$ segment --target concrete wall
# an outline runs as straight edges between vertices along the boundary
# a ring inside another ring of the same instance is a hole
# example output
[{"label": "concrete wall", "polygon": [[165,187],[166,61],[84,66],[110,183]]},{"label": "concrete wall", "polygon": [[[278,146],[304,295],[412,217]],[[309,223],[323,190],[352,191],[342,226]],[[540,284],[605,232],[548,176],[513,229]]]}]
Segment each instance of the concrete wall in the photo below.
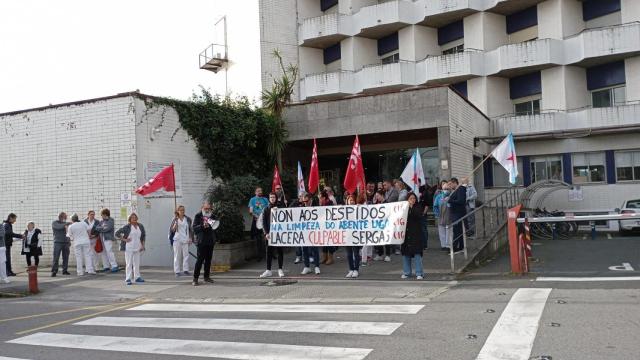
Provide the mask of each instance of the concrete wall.
[{"label": "concrete wall", "polygon": [[351,37],[343,40],[341,43],[341,61],[343,70],[347,70],[354,71],[362,69],[363,66],[373,64],[379,63],[377,52],[377,41],[373,39],[362,38],[358,37]]},{"label": "concrete wall", "polygon": [[467,80],[468,97],[471,102],[489,117],[493,117],[513,113],[513,107],[509,95],[509,79],[495,76],[490,76],[486,77],[480,77]]},{"label": "concrete wall", "polygon": [[574,66],[559,66],[547,69],[541,71],[542,87],[542,97],[541,110],[569,110],[584,107],[590,105],[590,98],[586,82],[586,69]]},{"label": "concrete wall", "polygon": [[580,1],[574,0],[548,0],[538,4],[538,37],[541,39],[549,38],[560,39],[577,34],[586,27],[582,18],[582,5]]},{"label": "concrete wall", "polygon": [[[291,64],[299,66],[297,35],[298,34],[297,25],[298,14],[297,11],[296,0],[259,0],[260,18],[260,39],[261,61],[261,80],[263,88],[270,88],[273,84],[273,76],[281,76],[281,71],[277,62],[272,54],[275,49],[279,50],[282,56],[285,65]],[[299,100],[299,90],[296,84],[296,90],[292,97],[294,101]]]},{"label": "concrete wall", "polygon": [[[129,96],[117,98],[24,112],[7,116],[0,115],[0,142],[2,146],[5,170],[0,173],[0,192],[2,196],[0,203],[0,213],[4,219],[11,211],[19,215],[14,229],[21,232],[25,230],[27,221],[34,221],[43,232],[43,264],[50,262],[52,251],[52,221],[56,219],[59,212],[64,211],[69,214],[78,213],[83,219],[90,208],[98,212],[103,208],[110,208],[118,227],[127,221],[119,216],[120,193],[130,193],[136,185],[135,110],[133,98]],[[13,258],[18,269],[24,266],[24,258],[20,256],[20,245],[13,246]]]},{"label": "concrete wall", "polygon": [[418,25],[412,25],[399,30],[399,54],[401,60],[414,61],[418,61],[423,59],[430,55],[440,55],[441,53],[440,48],[437,43],[437,29]]},{"label": "concrete wall", "polygon": [[493,50],[508,43],[508,36],[506,32],[506,20],[505,16],[488,12],[480,12],[464,18],[464,37],[465,49],[474,49],[488,51]]},{"label": "concrete wall", "polygon": [[585,28],[590,29],[601,27],[616,25],[622,23],[622,17],[621,12],[617,12],[599,17],[585,22]]},{"label": "concrete wall", "polygon": [[625,65],[626,87],[626,97],[627,101],[640,101],[640,55],[635,57],[625,59]]},{"label": "concrete wall", "polygon": [[[200,209],[204,194],[211,183],[212,176],[205,165],[204,161],[197,152],[195,143],[180,126],[177,112],[173,109],[165,106],[147,108],[144,102],[140,99],[135,99],[136,117],[136,154],[137,184],[144,184],[152,174],[147,173],[145,178],[145,168],[148,162],[174,163],[176,170],[176,182],[181,186],[178,190],[178,204],[184,205],[188,216],[193,217]],[[168,240],[168,226],[173,217],[174,201],[172,194],[162,197],[152,195],[145,198],[139,197],[137,210],[141,221],[145,226],[147,233],[146,251],[142,259],[143,265],[168,266],[172,265],[172,252]],[[161,130],[154,133],[153,128]],[[150,139],[153,132],[153,140]]]},{"label": "concrete wall", "polygon": [[448,89],[443,87],[430,89],[385,94],[373,96],[365,96],[349,99],[295,105],[288,107],[284,115],[288,130],[290,141],[353,135],[430,128],[436,128],[442,126],[448,126]]},{"label": "concrete wall", "polygon": [[640,21],[640,6],[638,6],[637,0],[621,0],[621,19],[622,23],[627,23],[636,21]]},{"label": "concrete wall", "polygon": [[306,47],[298,47],[300,62],[300,76],[303,77],[310,74],[315,74],[327,71],[327,68],[323,61],[323,50],[321,49]]}]

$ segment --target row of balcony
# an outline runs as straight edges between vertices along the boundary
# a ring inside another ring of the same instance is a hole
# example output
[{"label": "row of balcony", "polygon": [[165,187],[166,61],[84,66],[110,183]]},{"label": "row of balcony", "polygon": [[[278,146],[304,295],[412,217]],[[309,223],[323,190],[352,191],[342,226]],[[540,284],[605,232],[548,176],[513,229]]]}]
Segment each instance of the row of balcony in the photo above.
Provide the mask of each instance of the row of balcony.
[{"label": "row of balcony", "polygon": [[640,23],[632,23],[603,28],[587,30],[566,40],[544,39],[503,46],[488,52],[469,50],[460,53],[428,57],[418,62],[402,61],[398,63],[371,65],[357,71],[342,71],[309,75],[300,80],[302,99],[318,98],[360,93],[364,91],[429,84],[453,83],[480,76],[509,76],[527,69],[541,69],[561,65],[580,65],[595,58],[605,63],[610,58],[640,54]]},{"label": "row of balcony", "polygon": [[405,26],[415,24],[437,27],[458,20],[475,12],[499,8],[508,6],[508,11],[513,11],[530,6],[542,0],[444,0],[394,0],[375,5],[363,7],[357,12],[351,15],[336,13],[305,19],[299,25],[299,45],[315,47],[324,47],[330,42],[334,42],[347,37],[354,36],[377,37],[392,33]]},{"label": "row of balcony", "polygon": [[630,125],[637,125],[640,118],[640,105],[636,102],[614,107],[594,108],[590,107],[569,111],[551,111],[535,115],[510,115],[492,119],[491,123],[493,136],[501,136],[512,132],[516,134],[545,132],[554,131],[566,131]]}]

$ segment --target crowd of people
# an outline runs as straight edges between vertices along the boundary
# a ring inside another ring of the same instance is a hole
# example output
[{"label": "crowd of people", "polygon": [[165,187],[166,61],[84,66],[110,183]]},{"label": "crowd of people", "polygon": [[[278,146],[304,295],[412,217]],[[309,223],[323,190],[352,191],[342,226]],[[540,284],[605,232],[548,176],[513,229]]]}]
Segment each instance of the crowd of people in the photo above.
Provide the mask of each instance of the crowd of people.
[{"label": "crowd of people", "polygon": [[[255,241],[258,261],[266,260],[266,269],[259,277],[264,278],[273,276],[272,261],[277,258],[279,277],[284,277],[284,248],[268,246],[271,210],[275,208],[319,206],[377,204],[408,201],[410,207],[404,241],[401,246],[346,246],[345,250],[348,266],[347,278],[358,279],[362,267],[370,266],[373,261],[390,262],[393,255],[402,255],[402,279],[414,276],[423,280],[422,256],[428,245],[427,213],[431,207],[437,225],[441,250],[460,252],[464,248],[462,218],[476,207],[477,192],[466,178],[460,184],[455,177],[431,187],[426,184],[421,186],[418,194],[411,192],[401,180],[387,180],[379,183],[369,182],[365,191],[359,194],[345,193],[339,198],[328,185],[320,190],[316,197],[306,191],[289,203],[281,186],[276,186],[275,191],[264,197],[262,189],[257,187],[247,209],[252,217],[251,237]],[[62,256],[62,275],[69,275],[68,266],[72,243],[76,261],[77,276],[93,275],[100,271],[107,273],[120,272],[113,246],[119,241],[119,250],[125,253],[125,284],[144,283],[140,270],[140,258],[145,249],[146,231],[135,213],[130,214],[126,225],[117,230],[108,208],[100,211],[100,220],[92,209],[82,221],[78,214],[73,214],[69,223],[67,213],[61,212],[52,224],[53,240],[53,254],[51,276],[56,277],[60,268],[60,257]],[[213,283],[210,273],[218,222],[209,202],[205,202],[193,219],[185,215],[185,206],[179,205],[169,226],[169,240],[174,252],[173,270],[176,277],[191,276],[189,269],[189,245],[196,244],[197,258],[193,272],[193,285],[198,287],[201,270],[205,282]],[[0,228],[0,283],[10,283],[9,277],[14,276],[11,252],[14,241],[19,244],[27,266],[38,266],[42,255],[42,232],[33,221],[27,222],[25,231],[14,232],[17,215],[10,213]],[[334,265],[337,247],[299,247],[295,249],[295,264],[303,263],[301,274],[321,274],[320,265]],[[472,215],[464,218],[464,228],[469,236],[474,236],[475,223]]]},{"label": "crowd of people", "polygon": [[[258,187],[248,205],[248,210],[252,218],[251,235],[256,244],[257,261],[262,261],[266,256],[266,269],[259,277],[264,278],[273,276],[272,261],[277,253],[279,278],[284,276],[283,261],[283,248],[268,246],[270,213],[273,208],[348,205],[377,204],[408,201],[410,207],[405,238],[402,246],[386,245],[382,246],[344,247],[349,268],[345,278],[359,278],[361,266],[370,266],[372,261],[390,262],[393,255],[401,255],[403,266],[401,278],[405,279],[413,275],[413,266],[416,279],[423,279],[422,256],[428,245],[428,233],[427,222],[428,210],[432,208],[437,226],[441,250],[458,252],[464,250],[463,225],[468,236],[474,236],[475,223],[472,215],[460,220],[476,206],[477,192],[467,178],[460,183],[455,177],[431,187],[426,184],[421,186],[418,194],[411,192],[402,180],[388,180],[377,183],[367,182],[366,189],[361,195],[345,193],[340,201],[331,187],[326,186],[319,191],[316,198],[309,192],[301,192],[298,197],[289,203],[280,185],[276,186],[274,192],[264,198],[262,188]],[[320,265],[332,265],[335,261],[335,254],[337,247],[326,246],[322,247],[299,247],[295,249],[295,264],[304,263],[300,274],[321,273]]]}]

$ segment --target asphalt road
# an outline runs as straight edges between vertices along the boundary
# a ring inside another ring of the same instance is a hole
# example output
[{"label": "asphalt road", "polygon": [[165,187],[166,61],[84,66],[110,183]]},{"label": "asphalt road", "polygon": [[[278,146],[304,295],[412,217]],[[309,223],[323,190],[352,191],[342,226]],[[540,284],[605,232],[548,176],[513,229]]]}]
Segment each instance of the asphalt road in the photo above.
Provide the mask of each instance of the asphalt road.
[{"label": "asphalt road", "polygon": [[[187,279],[175,279],[168,269],[143,269],[147,281],[144,285],[124,286],[120,274],[81,278],[43,279],[43,294],[21,298],[0,298],[0,357],[24,359],[178,359],[187,357],[221,359],[552,359],[636,359],[640,357],[637,335],[640,327],[640,280],[610,281],[610,277],[638,278],[636,272],[638,243],[632,238],[613,239],[609,242],[591,243],[545,243],[534,248],[540,262],[534,273],[521,277],[513,277],[502,272],[506,259],[501,258],[456,281],[400,281],[300,279],[291,285],[267,286],[265,280],[225,277],[210,285],[193,288]],[[609,270],[626,259],[635,267],[633,271]],[[602,278],[591,281],[573,281],[586,276]],[[553,256],[572,248],[571,256]],[[546,276],[561,277],[552,281],[539,281]]]}]

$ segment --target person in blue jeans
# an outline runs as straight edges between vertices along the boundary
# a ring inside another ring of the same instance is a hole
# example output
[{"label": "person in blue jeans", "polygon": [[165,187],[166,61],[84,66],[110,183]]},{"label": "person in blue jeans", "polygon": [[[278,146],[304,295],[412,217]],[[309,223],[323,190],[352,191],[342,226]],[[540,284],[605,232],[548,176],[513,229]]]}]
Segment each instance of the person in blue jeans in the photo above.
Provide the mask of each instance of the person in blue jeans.
[{"label": "person in blue jeans", "polygon": [[[320,261],[319,248],[314,246],[306,246],[302,248],[302,252],[304,267],[301,273],[303,276],[312,272],[310,267],[312,257],[314,265],[314,270],[315,274],[320,274]],[[308,192],[303,195],[303,199],[304,207],[308,207],[312,206],[311,196]]]},{"label": "person in blue jeans", "polygon": [[415,193],[409,193],[407,200],[409,203],[409,211],[406,225],[405,240],[401,247],[401,254],[403,257],[403,270],[402,279],[406,279],[412,275],[412,263],[414,263],[416,279],[422,280],[424,276],[422,262],[423,248],[422,237],[423,237],[421,221],[422,215],[422,208],[417,201],[417,197]]}]

